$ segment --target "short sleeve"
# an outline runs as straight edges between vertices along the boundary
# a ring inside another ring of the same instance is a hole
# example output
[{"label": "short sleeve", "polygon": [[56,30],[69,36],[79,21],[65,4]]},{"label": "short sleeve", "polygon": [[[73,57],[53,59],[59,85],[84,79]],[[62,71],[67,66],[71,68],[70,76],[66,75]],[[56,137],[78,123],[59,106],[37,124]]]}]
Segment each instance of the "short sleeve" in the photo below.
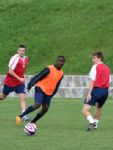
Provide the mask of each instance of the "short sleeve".
[{"label": "short sleeve", "polygon": [[109,83],[111,83],[111,74],[109,77]]},{"label": "short sleeve", "polygon": [[15,55],[10,59],[8,67],[13,70],[15,69],[18,63],[19,57],[19,55]]},{"label": "short sleeve", "polygon": [[90,71],[89,75],[89,79],[93,80],[94,82],[96,78],[96,65],[93,65]]}]

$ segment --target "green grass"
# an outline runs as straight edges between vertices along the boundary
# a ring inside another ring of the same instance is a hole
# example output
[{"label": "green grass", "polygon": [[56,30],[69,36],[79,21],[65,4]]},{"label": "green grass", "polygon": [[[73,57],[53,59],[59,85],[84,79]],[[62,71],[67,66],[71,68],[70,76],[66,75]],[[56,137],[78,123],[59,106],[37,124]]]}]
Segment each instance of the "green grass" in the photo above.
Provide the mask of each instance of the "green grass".
[{"label": "green grass", "polygon": [[97,50],[102,50],[105,54],[105,61],[111,68],[113,72],[112,52],[113,48],[113,12],[112,14],[113,6],[113,1],[111,0],[63,0],[4,0],[0,0],[0,55],[0,63],[0,72],[5,73],[7,72],[7,64],[9,59],[16,51],[18,44],[23,43],[27,46],[27,54],[30,60],[29,67],[27,71],[28,74],[37,73],[41,69],[47,65],[54,63],[55,59],[57,55],[65,55],[67,60],[65,65],[64,70],[66,74],[87,74],[91,65],[90,58],[91,53]]},{"label": "green grass", "polygon": [[[100,125],[98,131],[91,132],[87,132],[85,131],[87,124],[87,122],[83,117],[81,113],[82,105],[83,105],[82,101],[78,100],[67,99],[53,100],[49,111],[48,114],[41,119],[38,124],[38,131],[35,136],[30,137],[30,136],[25,135],[23,130],[23,126],[19,126],[19,127],[15,125],[15,116],[20,113],[19,112],[20,108],[18,99],[8,99],[8,100],[1,102],[0,103],[0,149],[17,150],[37,150],[35,149],[44,150],[76,150],[74,149],[81,150],[112,150],[113,146],[112,142],[113,136],[112,132],[113,130],[113,120],[112,109],[113,101],[109,100],[107,102],[103,109],[102,116],[100,123]],[[28,104],[32,104],[32,99],[28,99]],[[30,116],[34,116],[35,112]]]}]

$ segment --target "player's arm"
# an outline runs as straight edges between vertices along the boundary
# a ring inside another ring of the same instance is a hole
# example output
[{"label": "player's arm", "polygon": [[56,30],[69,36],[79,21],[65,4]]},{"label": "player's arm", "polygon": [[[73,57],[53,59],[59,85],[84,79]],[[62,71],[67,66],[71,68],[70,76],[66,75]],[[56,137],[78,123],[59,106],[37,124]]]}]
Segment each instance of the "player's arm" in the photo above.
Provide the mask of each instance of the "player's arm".
[{"label": "player's arm", "polygon": [[36,75],[32,78],[31,79],[27,86],[27,88],[29,91],[32,87],[33,86],[39,81],[43,79],[50,73],[50,70],[47,66],[46,68],[42,70],[39,74]]},{"label": "player's arm", "polygon": [[94,66],[92,67],[90,72],[89,75],[89,80],[90,78],[89,84],[89,88],[87,96],[86,101],[89,101],[91,98],[91,93],[94,87],[94,82],[96,78],[96,65],[92,65]]},{"label": "player's arm", "polygon": [[91,98],[91,93],[94,87],[94,81],[90,79],[89,84],[89,88],[87,96],[87,100],[88,102]]},{"label": "player's arm", "polygon": [[[25,56],[27,60],[27,63],[25,68],[27,68],[29,64],[29,62],[28,64],[29,60],[27,56]],[[24,79],[26,80],[28,77],[28,75],[24,74]]]},{"label": "player's arm", "polygon": [[60,85],[63,78],[63,75],[62,77],[57,84],[52,96],[53,97],[57,92]]},{"label": "player's arm", "polygon": [[111,83],[111,75],[110,73],[109,79],[109,83]]},{"label": "player's arm", "polygon": [[14,71],[14,70],[16,67],[18,63],[19,58],[18,55],[13,56],[11,59],[10,59],[8,67],[9,67],[8,73],[15,78],[21,82],[24,82],[26,80],[24,78],[20,78]]},{"label": "player's arm", "polygon": [[15,73],[13,69],[9,68],[9,69],[8,73],[15,78],[21,82],[24,82],[25,80],[25,79],[20,77]]}]

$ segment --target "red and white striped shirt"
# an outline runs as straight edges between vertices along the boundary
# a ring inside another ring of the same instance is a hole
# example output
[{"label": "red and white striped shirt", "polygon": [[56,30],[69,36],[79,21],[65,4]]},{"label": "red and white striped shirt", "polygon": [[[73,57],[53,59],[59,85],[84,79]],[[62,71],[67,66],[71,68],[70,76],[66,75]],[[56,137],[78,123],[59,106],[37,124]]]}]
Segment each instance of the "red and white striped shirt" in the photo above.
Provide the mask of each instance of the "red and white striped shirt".
[{"label": "red and white striped shirt", "polygon": [[[16,75],[17,75],[22,78],[24,77],[24,75],[26,68],[28,64],[28,58],[26,56],[22,57],[21,57],[17,54],[15,55],[10,59],[8,67],[14,71]],[[14,77],[12,76],[8,73],[4,81],[4,84],[12,87],[18,86],[22,84],[24,84],[18,80]]]},{"label": "red and white striped shirt", "polygon": [[109,88],[111,80],[110,72],[110,68],[103,63],[102,62],[98,62],[100,63],[93,65],[89,74],[89,78],[94,81],[94,87],[105,88]]}]

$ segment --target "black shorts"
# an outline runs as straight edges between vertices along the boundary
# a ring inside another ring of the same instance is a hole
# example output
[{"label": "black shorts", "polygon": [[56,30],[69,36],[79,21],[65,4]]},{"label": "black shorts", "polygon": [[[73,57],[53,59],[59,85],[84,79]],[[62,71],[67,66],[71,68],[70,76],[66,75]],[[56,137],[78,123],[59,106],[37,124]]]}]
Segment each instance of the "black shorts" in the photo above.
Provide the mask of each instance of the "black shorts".
[{"label": "black shorts", "polygon": [[10,94],[8,93],[14,92],[18,94],[23,94],[24,93],[25,95],[25,85],[23,84],[15,87],[13,87],[6,85],[4,85],[3,90],[3,94],[8,95]]},{"label": "black shorts", "polygon": [[90,99],[87,103],[85,99],[84,103],[87,104],[91,106],[95,106],[96,104],[97,103],[100,108],[103,106],[107,99],[108,95],[108,88],[94,88],[91,93],[91,101]]},{"label": "black shorts", "polygon": [[50,106],[51,100],[51,96],[46,95],[39,87],[35,87],[35,91],[34,98],[35,102],[42,105],[47,104],[45,105]]}]

